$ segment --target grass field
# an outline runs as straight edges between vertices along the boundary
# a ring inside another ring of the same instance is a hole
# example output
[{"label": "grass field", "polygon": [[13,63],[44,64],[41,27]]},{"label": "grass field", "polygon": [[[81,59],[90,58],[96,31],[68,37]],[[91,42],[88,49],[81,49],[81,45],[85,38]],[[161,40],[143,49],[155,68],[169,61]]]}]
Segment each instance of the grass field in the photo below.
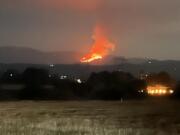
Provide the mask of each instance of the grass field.
[{"label": "grass field", "polygon": [[180,135],[180,104],[178,101],[158,100],[148,100],[146,101],[136,101],[114,102],[92,101],[70,101],[66,102],[60,101],[31,101],[9,102],[0,102],[0,135]]}]

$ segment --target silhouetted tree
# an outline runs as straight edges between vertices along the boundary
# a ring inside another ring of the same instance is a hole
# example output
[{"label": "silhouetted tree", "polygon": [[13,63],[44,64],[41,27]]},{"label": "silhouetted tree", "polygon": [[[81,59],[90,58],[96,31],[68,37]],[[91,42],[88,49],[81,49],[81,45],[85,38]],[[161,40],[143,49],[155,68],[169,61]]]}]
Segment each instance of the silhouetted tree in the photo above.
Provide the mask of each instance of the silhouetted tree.
[{"label": "silhouetted tree", "polygon": [[148,79],[146,80],[148,84],[152,85],[155,84],[159,84],[164,85],[170,87],[174,87],[175,83],[175,80],[166,72],[159,72],[161,73],[156,73],[152,74],[146,78]]},{"label": "silhouetted tree", "polygon": [[87,83],[89,86],[89,92],[91,97],[96,99],[113,100],[118,100],[122,98],[136,98],[138,95],[138,90],[144,89],[146,86],[144,81],[142,81],[138,80],[131,75],[131,74],[123,72],[119,72],[117,71],[112,73],[104,71],[105,72],[96,73],[92,73],[90,77],[87,82]]},{"label": "silhouetted tree", "polygon": [[131,88],[131,92],[130,93],[132,98],[135,97],[139,98],[142,97],[140,98],[145,97],[147,96],[147,90],[146,92],[147,86],[147,84],[145,80],[142,80],[136,79],[132,81],[129,85]]},{"label": "silhouetted tree", "polygon": [[[14,89],[13,88],[15,88],[15,86],[13,87],[8,87],[13,84],[15,85],[21,82],[21,74],[16,70],[12,69],[9,69],[3,73],[1,77],[1,83],[5,86],[0,85],[0,100],[13,100],[18,99],[19,91]],[[14,90],[12,90],[10,89],[12,88]]]},{"label": "silhouetted tree", "polygon": [[174,94],[173,92],[173,97],[178,98],[180,98],[180,81],[179,81],[176,86],[175,89]]},{"label": "silhouetted tree", "polygon": [[1,82],[4,83],[19,83],[21,79],[20,73],[16,70],[12,69],[10,69],[8,70],[2,74],[1,78]]},{"label": "silhouetted tree", "polygon": [[22,79],[25,85],[25,89],[22,90],[21,94],[21,98],[29,99],[40,98],[42,96],[43,92],[43,85],[47,84],[49,79],[48,75],[48,71],[44,69],[32,68],[27,68],[22,75]]},{"label": "silhouetted tree", "polygon": [[55,99],[76,99],[79,95],[79,91],[76,91],[80,88],[79,86],[75,81],[67,79],[55,79],[53,85],[54,83],[55,88],[52,94],[52,97]]}]

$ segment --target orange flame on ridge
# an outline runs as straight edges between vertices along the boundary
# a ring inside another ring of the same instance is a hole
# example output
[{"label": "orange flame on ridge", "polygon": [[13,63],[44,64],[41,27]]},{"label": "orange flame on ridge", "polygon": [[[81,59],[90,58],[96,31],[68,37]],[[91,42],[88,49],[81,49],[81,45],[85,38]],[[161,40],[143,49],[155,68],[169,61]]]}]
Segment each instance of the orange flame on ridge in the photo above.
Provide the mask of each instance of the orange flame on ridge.
[{"label": "orange flame on ridge", "polygon": [[84,63],[88,63],[94,61],[94,60],[103,59],[103,57],[107,55],[112,51],[114,50],[115,45],[109,41],[106,34],[104,29],[99,25],[97,25],[94,32],[93,38],[95,42],[94,43],[91,48],[90,52],[80,59],[80,62]]}]

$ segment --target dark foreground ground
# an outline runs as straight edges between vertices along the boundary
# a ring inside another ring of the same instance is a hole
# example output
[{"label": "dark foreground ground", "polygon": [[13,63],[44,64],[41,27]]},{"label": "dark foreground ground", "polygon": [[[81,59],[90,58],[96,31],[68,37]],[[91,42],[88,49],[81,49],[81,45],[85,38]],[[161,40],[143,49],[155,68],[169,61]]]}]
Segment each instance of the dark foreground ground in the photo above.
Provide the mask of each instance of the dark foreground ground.
[{"label": "dark foreground ground", "polygon": [[9,102],[0,102],[0,134],[5,135],[180,135],[180,101],[155,100],[137,101],[126,101],[122,103],[120,101],[116,102],[90,101],[73,101],[69,102],[57,101],[31,101]]}]

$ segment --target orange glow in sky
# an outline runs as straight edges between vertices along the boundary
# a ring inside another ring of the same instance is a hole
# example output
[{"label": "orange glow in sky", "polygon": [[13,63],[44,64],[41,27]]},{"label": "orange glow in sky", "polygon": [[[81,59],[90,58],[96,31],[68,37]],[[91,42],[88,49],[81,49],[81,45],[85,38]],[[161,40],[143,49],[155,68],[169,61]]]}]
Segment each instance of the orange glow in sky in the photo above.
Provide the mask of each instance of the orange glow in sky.
[{"label": "orange glow in sky", "polygon": [[105,30],[99,25],[97,25],[95,29],[93,37],[94,41],[94,42],[91,49],[90,48],[90,52],[88,53],[80,59],[80,62],[85,63],[91,62],[95,60],[102,59],[107,55],[111,53],[110,52],[114,50],[115,45],[112,43],[111,43],[107,37]]}]

